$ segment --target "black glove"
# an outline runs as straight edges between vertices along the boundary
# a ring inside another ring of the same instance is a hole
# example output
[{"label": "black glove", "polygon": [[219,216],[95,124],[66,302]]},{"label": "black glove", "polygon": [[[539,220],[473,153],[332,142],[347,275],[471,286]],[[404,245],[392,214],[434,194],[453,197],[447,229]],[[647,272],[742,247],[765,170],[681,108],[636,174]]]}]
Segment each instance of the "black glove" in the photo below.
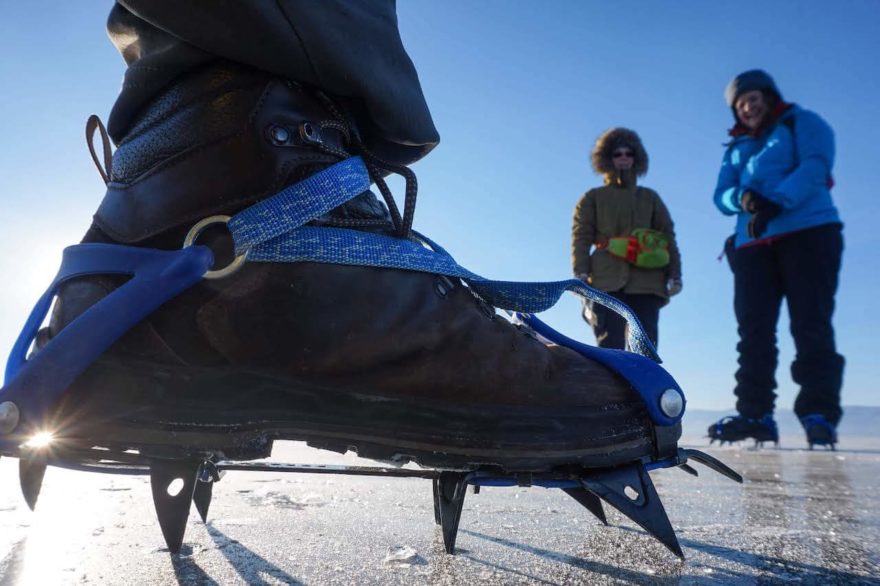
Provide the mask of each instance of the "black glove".
[{"label": "black glove", "polygon": [[782,207],[757,193],[748,189],[743,195],[741,201],[741,206],[743,210],[752,214],[748,226],[748,235],[752,238],[760,238],[766,231],[768,223],[782,212]]},{"label": "black glove", "polygon": [[766,231],[769,222],[781,213],[782,207],[771,203],[772,207],[760,210],[752,215],[748,225],[748,233],[751,238],[761,238]]},{"label": "black glove", "polygon": [[745,211],[753,214],[759,211],[771,208],[775,208],[781,212],[781,207],[753,190],[746,190],[741,197],[741,208]]}]

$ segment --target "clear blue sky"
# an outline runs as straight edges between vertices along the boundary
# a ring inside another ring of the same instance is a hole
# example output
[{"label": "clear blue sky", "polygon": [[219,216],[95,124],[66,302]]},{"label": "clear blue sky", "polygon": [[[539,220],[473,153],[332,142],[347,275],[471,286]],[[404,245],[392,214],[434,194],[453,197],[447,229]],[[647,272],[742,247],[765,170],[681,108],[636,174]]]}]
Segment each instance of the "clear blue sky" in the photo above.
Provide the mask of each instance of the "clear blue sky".
[{"label": "clear blue sky", "polygon": [[[637,129],[650,153],[651,168],[643,183],[659,191],[674,216],[683,257],[685,291],[661,312],[660,353],[696,408],[731,408],[736,336],[732,308],[732,278],[725,264],[715,261],[733,221],[715,211],[711,196],[731,115],[721,96],[728,79],[743,70],[760,66],[773,74],[785,98],[820,113],[836,130],[838,154],[833,194],[845,223],[846,251],[835,320],[839,349],[847,357],[844,404],[880,405],[880,359],[876,357],[877,299],[880,289],[877,167],[880,81],[879,3],[875,0],[828,2],[813,0],[706,2],[461,1],[399,2],[401,36],[416,65],[443,141],[431,155],[414,166],[421,184],[415,226],[445,246],[465,266],[490,278],[553,281],[570,276],[569,235],[573,206],[585,190],[600,183],[589,167],[589,151],[596,136],[611,125]],[[122,80],[123,64],[103,32],[110,1],[28,3],[0,0],[0,115],[4,121],[0,145],[0,195],[4,217],[0,271],[5,281],[0,298],[0,351],[4,356],[31,306],[55,272],[62,247],[81,238],[104,191],[84,145],[84,123],[91,112],[106,117]],[[592,342],[592,335],[579,317],[579,304],[573,296],[542,316],[565,334]],[[780,323],[779,408],[791,408],[795,391],[787,368],[794,354],[785,316]]]}]

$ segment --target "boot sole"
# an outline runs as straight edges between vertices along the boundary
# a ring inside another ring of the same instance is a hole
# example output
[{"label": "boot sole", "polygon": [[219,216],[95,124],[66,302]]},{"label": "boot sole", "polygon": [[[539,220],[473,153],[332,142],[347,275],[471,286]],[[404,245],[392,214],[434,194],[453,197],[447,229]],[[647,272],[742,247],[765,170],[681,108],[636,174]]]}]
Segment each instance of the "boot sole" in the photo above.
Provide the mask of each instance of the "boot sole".
[{"label": "boot sole", "polygon": [[100,358],[63,397],[52,426],[67,440],[80,445],[103,446],[113,450],[132,450],[154,454],[207,453],[238,460],[267,457],[275,439],[305,441],[318,448],[341,452],[353,450],[363,457],[403,464],[409,462],[436,468],[471,468],[493,466],[506,470],[537,471],[568,465],[599,468],[615,466],[653,455],[653,428],[641,403],[610,405],[600,408],[469,405],[367,394],[277,378],[226,367],[196,369]]}]

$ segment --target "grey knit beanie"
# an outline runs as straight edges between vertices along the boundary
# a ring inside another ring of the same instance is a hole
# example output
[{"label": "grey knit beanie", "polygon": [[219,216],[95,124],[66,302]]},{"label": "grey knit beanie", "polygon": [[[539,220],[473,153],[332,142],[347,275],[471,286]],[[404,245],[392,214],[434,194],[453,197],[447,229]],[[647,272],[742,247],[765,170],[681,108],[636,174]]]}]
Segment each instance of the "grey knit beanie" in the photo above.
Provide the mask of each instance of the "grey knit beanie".
[{"label": "grey knit beanie", "polygon": [[769,91],[773,93],[781,100],[781,94],[772,77],[764,71],[759,69],[754,69],[742,73],[736,76],[727,86],[725,90],[725,98],[729,106],[733,107],[738,97],[747,92],[755,90]]}]

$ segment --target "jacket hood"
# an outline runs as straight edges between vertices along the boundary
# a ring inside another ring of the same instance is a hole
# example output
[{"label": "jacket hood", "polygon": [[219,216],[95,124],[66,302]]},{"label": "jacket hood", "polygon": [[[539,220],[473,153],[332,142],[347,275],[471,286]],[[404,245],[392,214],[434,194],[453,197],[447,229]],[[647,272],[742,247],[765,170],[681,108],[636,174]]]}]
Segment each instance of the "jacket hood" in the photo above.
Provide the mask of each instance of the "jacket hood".
[{"label": "jacket hood", "polygon": [[592,152],[592,166],[595,172],[604,176],[607,180],[615,176],[617,172],[613,164],[612,153],[615,149],[625,146],[631,148],[634,153],[634,164],[632,169],[635,175],[639,177],[644,176],[648,169],[648,156],[639,136],[635,131],[624,128],[617,127],[606,130],[597,139]]},{"label": "jacket hood", "polygon": [[754,130],[749,128],[739,121],[735,114],[733,115],[736,121],[735,126],[728,130],[728,135],[735,139],[742,136],[759,136],[782,119],[794,114],[796,107],[794,104],[789,103],[779,100],[758,128]]}]

